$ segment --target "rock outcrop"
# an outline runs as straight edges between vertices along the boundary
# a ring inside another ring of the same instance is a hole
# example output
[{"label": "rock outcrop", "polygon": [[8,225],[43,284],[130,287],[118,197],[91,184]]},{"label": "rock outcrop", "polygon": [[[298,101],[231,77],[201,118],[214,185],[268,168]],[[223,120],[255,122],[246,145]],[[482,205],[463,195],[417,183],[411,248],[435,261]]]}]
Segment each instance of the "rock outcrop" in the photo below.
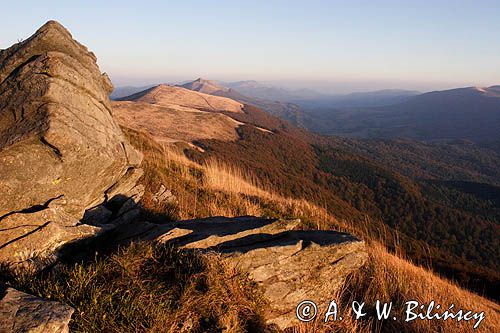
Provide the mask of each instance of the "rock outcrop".
[{"label": "rock outcrop", "polygon": [[66,333],[70,331],[68,325],[74,310],[70,306],[54,301],[47,301],[11,288],[8,288],[2,300],[0,300],[0,332],[9,333],[27,332],[60,333]]},{"label": "rock outcrop", "polygon": [[305,231],[293,230],[300,220],[287,221],[249,217],[230,218],[218,217],[210,218],[184,221],[160,225],[145,222],[120,228],[115,231],[115,240],[126,240],[139,239],[174,243],[184,248],[221,253],[224,258],[240,270],[247,272],[251,278],[263,287],[265,296],[270,302],[270,309],[266,314],[269,322],[284,328],[295,326],[299,323],[295,311],[298,304],[305,300],[313,300],[316,304],[328,306],[332,296],[339,290],[348,275],[361,267],[368,258],[364,242],[348,234],[331,231]]},{"label": "rock outcrop", "polygon": [[0,262],[15,266],[31,263],[37,265],[54,259],[58,251],[67,244],[98,234],[106,228],[103,224],[123,219],[133,206],[130,201],[137,202],[143,190],[135,185],[142,172],[138,168],[143,156],[129,145],[113,117],[108,97],[113,87],[107,75],[100,72],[94,54],[73,39],[69,32],[57,22],[51,21],[40,28],[32,37],[5,50],[0,51],[0,187],[3,196],[0,202]]}]

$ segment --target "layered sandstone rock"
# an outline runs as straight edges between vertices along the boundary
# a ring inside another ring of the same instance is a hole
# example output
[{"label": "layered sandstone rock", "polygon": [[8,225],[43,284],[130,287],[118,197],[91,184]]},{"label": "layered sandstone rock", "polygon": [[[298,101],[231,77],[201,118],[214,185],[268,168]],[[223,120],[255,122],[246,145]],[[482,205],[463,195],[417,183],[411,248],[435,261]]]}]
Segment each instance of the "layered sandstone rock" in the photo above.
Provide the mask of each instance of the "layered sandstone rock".
[{"label": "layered sandstone rock", "polygon": [[68,325],[74,310],[74,309],[67,305],[62,303],[51,301],[47,301],[11,288],[7,288],[4,296],[0,301],[0,332],[9,333],[28,332],[61,333],[66,333],[70,331]]},{"label": "layered sandstone rock", "polygon": [[183,221],[160,225],[145,222],[116,229],[115,239],[120,240],[142,239],[173,243],[187,249],[195,249],[222,254],[223,258],[240,270],[248,273],[250,278],[261,285],[271,305],[266,314],[269,323],[273,323],[282,328],[292,327],[299,324],[295,311],[298,304],[305,300],[312,300],[319,306],[327,308],[330,301],[342,286],[347,276],[361,267],[368,258],[364,242],[348,234],[331,231],[304,231],[294,230],[298,224],[299,220],[286,221],[251,217],[227,218],[219,217]]},{"label": "layered sandstone rock", "polygon": [[0,187],[2,194],[0,205],[0,262],[15,265],[53,260],[56,252],[66,244],[98,234],[103,230],[102,224],[120,216],[108,207],[97,208],[114,200],[113,208],[118,211],[121,205],[131,199],[137,200],[142,190],[135,185],[142,172],[137,167],[142,159],[141,154],[131,147],[113,118],[108,96],[112,90],[112,85],[107,75],[100,72],[94,54],[73,39],[69,32],[57,22],[51,21],[40,28],[32,37],[5,50],[0,51]]}]

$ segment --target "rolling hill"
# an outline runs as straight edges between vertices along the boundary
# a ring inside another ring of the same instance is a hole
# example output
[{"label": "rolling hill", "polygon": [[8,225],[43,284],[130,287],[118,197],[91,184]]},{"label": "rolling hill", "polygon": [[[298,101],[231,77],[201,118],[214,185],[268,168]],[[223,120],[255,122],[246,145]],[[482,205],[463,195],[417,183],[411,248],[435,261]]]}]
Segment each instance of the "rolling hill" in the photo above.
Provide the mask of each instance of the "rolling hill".
[{"label": "rolling hill", "polygon": [[[145,131],[160,143],[169,145],[173,144],[182,147],[186,145],[196,149],[201,149],[194,144],[197,140],[208,139],[216,139],[225,141],[238,139],[238,128],[244,124],[235,113],[242,115],[245,105],[234,100],[219,96],[214,96],[180,87],[162,84],[112,102],[116,118],[122,123],[133,129],[140,131]],[[268,131],[260,127],[255,127],[261,131]]]},{"label": "rolling hill", "polygon": [[110,99],[113,100],[128,96],[136,93],[150,88],[155,86],[155,84],[149,84],[151,85],[142,86],[136,87],[138,86],[125,86],[115,87],[113,91],[110,96]]},{"label": "rolling hill", "polygon": [[[202,92],[216,96],[220,96],[229,98],[246,104],[255,106],[263,110],[272,115],[288,121],[299,126],[303,121],[304,114],[299,105],[283,101],[275,101],[251,95],[247,96],[236,89],[227,87],[210,80],[200,79],[183,84],[181,87],[195,91]],[[267,86],[262,85],[255,81],[242,81],[235,85],[237,88],[242,86],[246,87],[250,86],[255,87],[261,87],[258,89],[267,89]],[[230,83],[228,86],[232,86]]]},{"label": "rolling hill", "polygon": [[225,92],[229,91],[229,88],[224,87],[220,85],[214,81],[199,78],[195,80],[181,85],[179,86],[190,90],[199,92],[207,94],[214,94],[220,91],[221,92]]}]

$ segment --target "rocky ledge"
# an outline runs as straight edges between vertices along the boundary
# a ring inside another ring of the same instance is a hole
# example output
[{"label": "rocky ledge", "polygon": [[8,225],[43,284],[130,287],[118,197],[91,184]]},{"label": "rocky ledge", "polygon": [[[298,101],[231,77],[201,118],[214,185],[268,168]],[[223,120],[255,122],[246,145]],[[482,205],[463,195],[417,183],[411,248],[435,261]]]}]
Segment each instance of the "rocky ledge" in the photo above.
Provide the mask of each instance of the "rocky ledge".
[{"label": "rocky ledge", "polygon": [[217,253],[239,270],[248,273],[249,277],[261,285],[271,305],[266,314],[269,323],[273,323],[284,329],[299,324],[295,312],[297,305],[304,300],[313,300],[318,304],[328,304],[332,297],[340,288],[348,275],[359,269],[368,260],[364,242],[348,234],[332,231],[306,231],[294,230],[300,221],[296,220],[280,220],[251,217],[226,218],[221,216],[210,218],[183,221],[160,225],[145,222],[124,225],[113,232],[114,241],[133,241],[139,239],[175,244],[184,248]]}]

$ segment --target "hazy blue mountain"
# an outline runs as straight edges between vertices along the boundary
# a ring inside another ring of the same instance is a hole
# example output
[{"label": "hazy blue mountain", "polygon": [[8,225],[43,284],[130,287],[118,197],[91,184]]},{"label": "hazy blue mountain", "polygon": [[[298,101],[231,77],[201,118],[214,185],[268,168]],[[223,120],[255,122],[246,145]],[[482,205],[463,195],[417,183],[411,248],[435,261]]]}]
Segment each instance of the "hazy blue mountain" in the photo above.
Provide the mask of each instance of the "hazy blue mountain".
[{"label": "hazy blue mountain", "polygon": [[388,90],[382,90],[367,92],[359,92],[342,95],[326,96],[322,96],[315,98],[300,100],[295,100],[294,102],[304,107],[312,108],[313,107],[331,107],[335,108],[356,107],[374,107],[391,105],[403,102],[414,96],[421,94],[420,92],[407,90],[390,89]]},{"label": "hazy blue mountain", "polygon": [[248,81],[229,82],[221,83],[226,87],[236,90],[242,94],[251,97],[273,101],[288,102],[305,99],[314,99],[324,97],[324,95],[313,90],[305,89],[291,90],[265,84],[252,80],[246,80]]},{"label": "hazy blue mountain", "polygon": [[479,88],[473,87],[431,92],[409,98],[403,102],[393,105],[380,107],[339,109],[335,108],[318,108],[307,111],[309,122],[306,127],[319,133],[356,137],[407,138],[428,141],[459,140],[469,140],[477,142],[494,142],[500,140],[500,85],[487,88]]}]

